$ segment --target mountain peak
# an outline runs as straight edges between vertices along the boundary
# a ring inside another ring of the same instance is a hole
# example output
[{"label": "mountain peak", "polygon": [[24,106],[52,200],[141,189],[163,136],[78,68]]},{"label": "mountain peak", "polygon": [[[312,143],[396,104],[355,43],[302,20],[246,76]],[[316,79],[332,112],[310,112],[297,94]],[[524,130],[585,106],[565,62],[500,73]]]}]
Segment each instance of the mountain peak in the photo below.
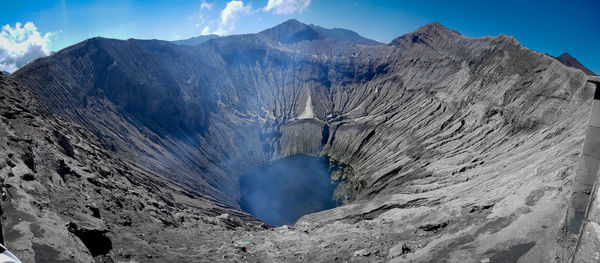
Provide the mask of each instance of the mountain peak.
[{"label": "mountain peak", "polygon": [[438,22],[433,22],[422,26],[413,32],[416,33],[420,33],[425,34],[432,37],[437,36],[460,35],[460,33],[454,30],[448,29]]},{"label": "mountain peak", "polygon": [[279,25],[280,26],[307,26],[307,25],[297,20],[298,19],[289,19]]},{"label": "mountain peak", "polygon": [[563,53],[559,56],[556,58],[571,59],[576,59],[567,52],[565,52]]},{"label": "mountain peak", "polygon": [[297,42],[306,40],[327,39],[331,39],[336,41],[340,41],[369,46],[382,45],[382,43],[366,38],[351,30],[340,28],[335,28],[329,29],[318,26],[312,24],[308,25],[301,22],[295,19],[290,19],[276,26],[259,33],[273,40],[286,44],[296,43]]},{"label": "mountain peak", "polygon": [[286,21],[269,29],[267,29],[261,32],[272,31],[286,32],[290,33],[293,32],[297,32],[309,28],[309,26],[295,19],[290,19]]},{"label": "mountain peak", "polygon": [[559,56],[554,58],[564,65],[568,67],[576,68],[581,70],[588,75],[593,75],[591,76],[597,75],[583,65],[576,59],[567,52],[565,52]]},{"label": "mountain peak", "polygon": [[318,39],[323,37],[320,34],[312,28],[305,24],[295,19],[290,19],[276,26],[269,29],[263,31],[259,33],[266,36],[271,39],[278,41],[285,44],[289,44],[294,43],[305,40],[313,40]]},{"label": "mountain peak", "polygon": [[406,34],[393,40],[390,44],[397,46],[402,46],[409,45],[413,43],[420,43],[432,46],[436,45],[436,43],[443,43],[450,39],[460,36],[460,33],[454,30],[449,29],[437,22],[433,22],[422,26],[417,29],[412,33]]}]

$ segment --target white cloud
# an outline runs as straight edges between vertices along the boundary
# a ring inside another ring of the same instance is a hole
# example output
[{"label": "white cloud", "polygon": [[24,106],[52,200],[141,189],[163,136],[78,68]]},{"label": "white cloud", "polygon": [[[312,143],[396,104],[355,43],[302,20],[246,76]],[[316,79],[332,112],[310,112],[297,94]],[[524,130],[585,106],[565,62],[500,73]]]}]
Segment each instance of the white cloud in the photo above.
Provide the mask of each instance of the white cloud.
[{"label": "white cloud", "polygon": [[216,5],[213,3],[202,2],[200,10],[195,13],[195,16],[201,21],[194,26],[199,27],[204,26],[201,34],[206,35],[210,34],[225,35],[233,31],[237,23],[242,17],[250,15],[256,12],[250,4],[246,4],[240,0],[232,0],[227,3],[225,7],[220,13],[220,19],[210,20],[205,19],[201,12],[205,9],[212,9]]},{"label": "white cloud", "polygon": [[272,10],[276,14],[282,14],[280,15],[291,14],[297,12],[301,12],[305,9],[310,5],[311,0],[269,0],[266,7],[263,10],[267,12]]},{"label": "white cloud", "polygon": [[221,22],[222,26],[226,28],[230,31],[235,27],[235,25],[241,17],[251,14],[252,10],[250,5],[246,5],[241,1],[229,1],[221,13]]},{"label": "white cloud", "polygon": [[203,29],[201,34],[204,35],[206,35],[210,34],[210,28],[209,26],[205,26]]},{"label": "white cloud", "polygon": [[3,26],[0,32],[0,70],[9,72],[13,72],[30,61],[37,58],[49,55],[48,47],[50,43],[50,38],[55,34],[50,32],[45,34],[41,34],[33,22],[28,22],[23,25],[17,22],[14,28],[7,24],[8,25]]},{"label": "white cloud", "polygon": [[[245,5],[243,1],[234,0],[227,3],[226,7],[221,11],[220,22],[218,28],[212,34],[224,35],[234,30],[236,24],[241,17],[249,15],[253,13],[252,8],[249,4]],[[203,31],[203,34],[208,34],[210,29],[206,26]]]},{"label": "white cloud", "polygon": [[194,12],[193,13],[192,15],[188,16],[188,20],[197,20],[200,22],[194,25],[198,27],[206,22],[205,13],[204,15],[204,10],[211,10],[215,7],[215,3],[209,3],[204,0],[202,0],[201,4],[200,5],[200,9]]},{"label": "white cloud", "polygon": [[213,3],[209,3],[203,0],[201,4],[200,10],[202,11],[204,9],[211,10],[213,9],[215,4]]}]

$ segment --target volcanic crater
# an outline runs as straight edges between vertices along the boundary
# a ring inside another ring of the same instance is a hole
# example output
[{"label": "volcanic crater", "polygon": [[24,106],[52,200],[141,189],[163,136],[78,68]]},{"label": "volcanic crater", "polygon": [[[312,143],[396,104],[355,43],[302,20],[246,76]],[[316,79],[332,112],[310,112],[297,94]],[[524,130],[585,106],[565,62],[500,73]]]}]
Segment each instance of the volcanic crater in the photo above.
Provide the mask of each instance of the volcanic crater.
[{"label": "volcanic crater", "polygon": [[[56,261],[233,261],[339,261],[492,262],[509,254],[520,262],[568,260],[575,240],[562,234],[563,218],[590,109],[593,88],[584,72],[563,65],[550,56],[525,48],[511,36],[469,38],[434,22],[384,44],[362,38],[340,39],[322,28],[291,20],[259,33],[215,38],[191,47],[158,40],[92,38],[32,62],[2,80],[2,142],[1,172],[14,174],[6,178],[15,196],[8,208],[12,215],[7,218],[8,240],[12,251],[27,263],[49,254]],[[92,233],[105,241],[99,250],[86,241]],[[18,215],[27,215],[27,224],[21,222]],[[40,113],[35,116],[26,113],[32,109]]]}]

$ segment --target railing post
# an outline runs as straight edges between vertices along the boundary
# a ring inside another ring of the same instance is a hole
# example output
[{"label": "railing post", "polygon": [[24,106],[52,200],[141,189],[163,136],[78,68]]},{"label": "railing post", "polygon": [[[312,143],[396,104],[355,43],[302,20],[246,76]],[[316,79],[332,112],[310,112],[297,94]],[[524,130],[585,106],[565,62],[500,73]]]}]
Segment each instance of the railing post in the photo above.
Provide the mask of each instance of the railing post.
[{"label": "railing post", "polygon": [[[576,235],[576,243],[571,260],[571,262],[587,262],[591,255],[590,248],[595,251],[596,243],[600,242],[600,238],[597,240],[590,240],[589,234],[584,237],[583,233],[586,228],[587,222],[591,207],[594,201],[598,185],[598,172],[600,164],[600,77],[593,76],[588,79],[588,81],[595,84],[594,98],[591,112],[583,148],[573,185],[571,200],[568,206],[565,223],[569,233]],[[582,239],[585,239],[584,243],[590,243],[582,246]]]},{"label": "railing post", "polygon": [[570,233],[574,234],[578,234],[581,228],[592,192],[597,176],[600,163],[600,77],[594,76],[589,78],[589,82],[596,84],[592,109],[587,129],[583,148],[573,185],[571,200],[568,207],[566,221],[566,225]]}]

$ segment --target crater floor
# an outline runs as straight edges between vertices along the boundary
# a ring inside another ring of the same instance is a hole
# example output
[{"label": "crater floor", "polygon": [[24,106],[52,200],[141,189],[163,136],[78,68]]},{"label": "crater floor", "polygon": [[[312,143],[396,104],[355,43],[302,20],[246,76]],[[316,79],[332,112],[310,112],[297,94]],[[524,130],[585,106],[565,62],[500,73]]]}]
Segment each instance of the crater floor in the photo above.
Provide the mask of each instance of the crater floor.
[{"label": "crater floor", "polygon": [[336,202],[334,194],[338,182],[331,179],[331,172],[328,159],[301,155],[297,155],[273,161],[250,170],[250,172],[240,177],[241,198],[240,203],[241,209],[271,225],[277,226],[294,224],[300,216],[329,209],[336,207],[339,202]]}]

